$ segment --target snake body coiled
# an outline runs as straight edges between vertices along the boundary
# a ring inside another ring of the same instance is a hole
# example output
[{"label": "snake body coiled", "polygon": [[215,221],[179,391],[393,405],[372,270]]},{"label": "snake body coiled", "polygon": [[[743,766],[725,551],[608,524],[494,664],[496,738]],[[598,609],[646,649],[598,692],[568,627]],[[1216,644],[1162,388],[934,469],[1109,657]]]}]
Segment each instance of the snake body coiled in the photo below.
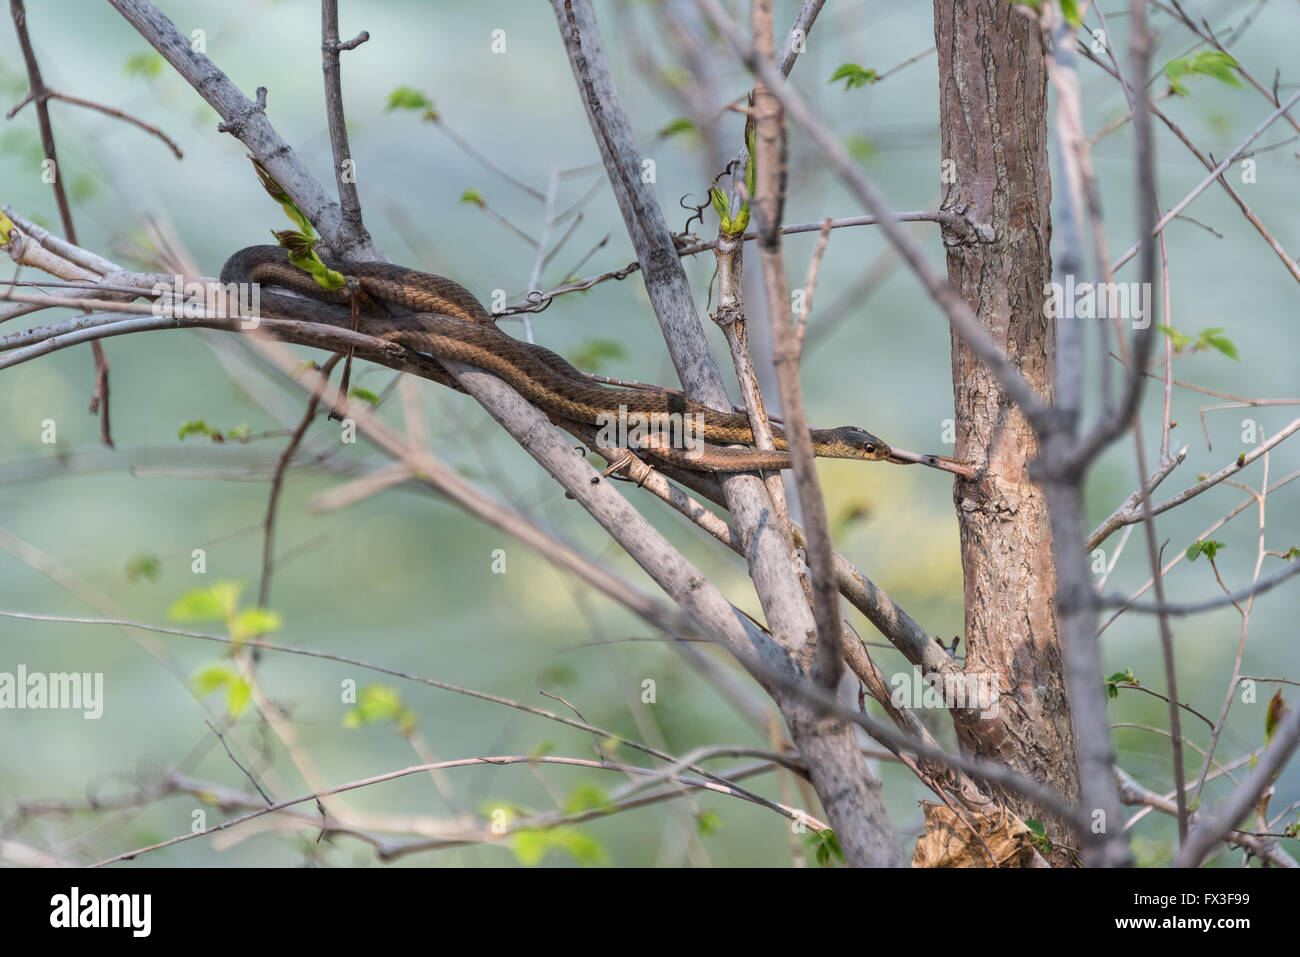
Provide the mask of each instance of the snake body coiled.
[{"label": "snake body coiled", "polygon": [[[425,355],[469,364],[497,375],[554,420],[600,428],[621,417],[638,416],[651,422],[689,415],[699,447],[635,446],[632,451],[646,452],[675,465],[703,471],[728,472],[790,468],[790,459],[784,433],[773,425],[775,451],[723,448],[728,444],[753,445],[753,435],[747,415],[712,409],[675,392],[606,385],[594,382],[554,351],[516,339],[498,328],[493,317],[470,292],[450,279],[386,263],[347,263],[325,258],[326,266],[351,278],[368,307],[358,315],[357,330]],[[242,248],[225,262],[220,277],[223,285],[257,283],[261,315],[353,328],[352,293],[348,289],[326,290],[308,273],[290,264],[285,249],[265,245]],[[893,452],[884,442],[856,426],[811,431],[815,453],[825,457],[890,460]],[[436,380],[460,389],[455,379],[448,374]],[[293,296],[267,290],[271,286],[299,293]],[[413,311],[398,315],[385,305]]]}]

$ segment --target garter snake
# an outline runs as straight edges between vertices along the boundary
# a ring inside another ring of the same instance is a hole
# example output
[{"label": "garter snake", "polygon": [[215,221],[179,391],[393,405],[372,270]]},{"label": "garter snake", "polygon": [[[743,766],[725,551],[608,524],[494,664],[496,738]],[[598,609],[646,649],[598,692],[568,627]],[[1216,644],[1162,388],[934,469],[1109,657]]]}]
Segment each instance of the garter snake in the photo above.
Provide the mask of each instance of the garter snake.
[{"label": "garter snake", "polygon": [[[722,447],[729,444],[754,445],[753,434],[746,414],[714,410],[675,392],[604,385],[591,380],[561,356],[544,347],[520,341],[497,328],[494,318],[467,289],[450,279],[386,263],[346,263],[325,258],[326,266],[354,279],[368,308],[357,317],[358,331],[436,358],[463,362],[496,374],[555,421],[599,426],[637,415],[649,423],[672,421],[670,417],[691,415],[695,444],[637,444],[633,448],[678,466],[702,471],[729,472],[790,468],[790,459],[783,431],[773,425],[775,451]],[[229,258],[221,270],[221,283],[258,284],[258,311],[264,315],[352,328],[353,322],[349,289],[326,290],[308,273],[291,264],[284,249],[267,245],[244,247]],[[812,431],[814,451],[818,456],[925,464],[961,475],[970,470],[941,457],[898,452],[869,432],[850,426]],[[458,383],[448,372],[434,378],[460,391]],[[393,314],[384,304],[412,311],[408,314]],[[267,287],[279,287],[299,295],[269,291]]]}]

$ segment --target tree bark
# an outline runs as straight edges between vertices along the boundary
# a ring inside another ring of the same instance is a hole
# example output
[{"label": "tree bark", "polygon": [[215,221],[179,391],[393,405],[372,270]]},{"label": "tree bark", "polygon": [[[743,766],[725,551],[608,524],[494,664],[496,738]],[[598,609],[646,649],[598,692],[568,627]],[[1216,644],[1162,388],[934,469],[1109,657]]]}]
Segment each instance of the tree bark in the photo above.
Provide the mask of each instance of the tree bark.
[{"label": "tree bark", "polygon": [[[983,718],[973,709],[953,712],[958,736],[966,752],[998,761],[1048,784],[1069,801],[1078,801],[1079,787],[1074,735],[1066,693],[1054,601],[1056,578],[1048,510],[1041,485],[1030,480],[1027,467],[1039,452],[1033,430],[994,378],[954,334],[952,360],[956,423],[956,456],[983,470],[977,482],[959,482],[955,493],[964,577],[966,674],[990,679],[999,694],[995,716]],[[970,217],[994,228],[993,242],[973,244],[945,234],[949,280],[1041,397],[1052,399],[1055,371],[1055,333],[1043,310],[1045,285],[1051,280],[1050,181],[1047,150],[1047,75],[1038,26],[1003,0],[935,0],[935,33],[939,60],[944,202],[971,203]],[[1074,843],[1065,824],[1011,793],[995,795],[1024,818],[1042,819],[1053,842]]]}]

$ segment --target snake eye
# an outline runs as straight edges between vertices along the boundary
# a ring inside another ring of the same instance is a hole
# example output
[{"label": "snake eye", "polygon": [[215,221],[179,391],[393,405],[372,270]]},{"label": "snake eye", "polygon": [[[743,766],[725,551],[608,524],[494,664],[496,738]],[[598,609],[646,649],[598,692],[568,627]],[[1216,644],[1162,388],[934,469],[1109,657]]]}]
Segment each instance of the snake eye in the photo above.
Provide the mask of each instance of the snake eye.
[{"label": "snake eye", "polygon": [[872,443],[869,442],[864,444],[864,451],[868,454],[874,454],[877,450],[876,446]]}]

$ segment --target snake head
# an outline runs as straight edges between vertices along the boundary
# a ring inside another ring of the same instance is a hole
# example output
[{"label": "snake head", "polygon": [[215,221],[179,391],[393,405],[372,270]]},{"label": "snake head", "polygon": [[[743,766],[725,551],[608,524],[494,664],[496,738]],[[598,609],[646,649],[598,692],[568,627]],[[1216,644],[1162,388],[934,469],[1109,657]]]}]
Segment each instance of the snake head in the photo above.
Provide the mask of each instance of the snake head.
[{"label": "snake head", "polygon": [[842,447],[843,453],[841,457],[871,460],[889,460],[893,453],[889,445],[874,435],[862,429],[852,426],[845,426],[832,430],[835,444]]}]

